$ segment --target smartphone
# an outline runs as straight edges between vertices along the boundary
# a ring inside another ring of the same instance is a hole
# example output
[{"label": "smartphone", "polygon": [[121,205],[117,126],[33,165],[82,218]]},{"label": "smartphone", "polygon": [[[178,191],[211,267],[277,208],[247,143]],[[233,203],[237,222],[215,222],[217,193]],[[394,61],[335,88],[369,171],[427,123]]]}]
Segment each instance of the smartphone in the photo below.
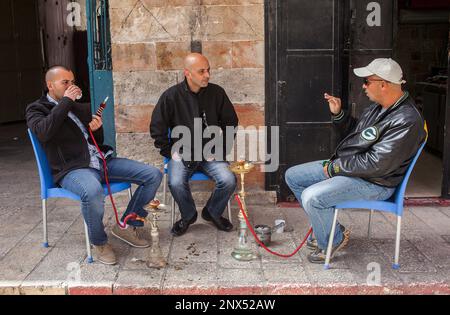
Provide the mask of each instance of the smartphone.
[{"label": "smartphone", "polygon": [[105,99],[100,105],[96,113],[97,116],[102,117],[102,113],[106,106],[106,102],[108,101],[109,97],[106,97]]}]

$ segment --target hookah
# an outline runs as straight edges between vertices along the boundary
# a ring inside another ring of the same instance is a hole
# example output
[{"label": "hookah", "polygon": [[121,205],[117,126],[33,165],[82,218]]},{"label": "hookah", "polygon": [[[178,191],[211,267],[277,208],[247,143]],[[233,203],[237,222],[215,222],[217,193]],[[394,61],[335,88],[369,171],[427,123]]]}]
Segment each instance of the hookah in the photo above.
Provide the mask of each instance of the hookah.
[{"label": "hookah", "polygon": [[248,218],[248,210],[244,200],[246,195],[244,186],[245,174],[250,172],[254,167],[254,165],[245,161],[238,161],[229,166],[230,170],[237,175],[239,174],[241,178],[241,189],[238,194],[236,194],[235,198],[239,205],[239,212],[238,217],[240,225],[238,242],[231,254],[234,259],[241,261],[250,261],[259,257],[249,248],[247,237],[247,228],[249,228],[257,243],[268,252],[276,256],[284,258],[289,258],[296,254],[303,246],[312,232],[312,228],[310,228],[300,245],[290,254],[280,254],[269,249],[264,242],[260,240],[251,225]]},{"label": "hookah", "polygon": [[158,215],[162,212],[167,208],[164,204],[162,204],[157,200],[153,200],[144,208],[151,214],[151,219],[146,219],[150,224],[150,233],[152,241],[151,247],[149,247],[147,257],[145,261],[148,268],[161,268],[166,266],[167,262],[165,258],[162,253],[159,242],[159,238]]},{"label": "hookah", "polygon": [[246,194],[245,189],[245,174],[250,172],[254,168],[253,164],[243,161],[237,161],[229,166],[230,170],[236,175],[240,175],[241,181],[241,189],[238,194],[242,205],[241,210],[238,215],[239,223],[239,236],[238,241],[234,249],[231,254],[234,259],[241,261],[250,261],[258,258],[257,254],[253,252],[249,246],[247,238],[247,224],[244,215],[248,216],[248,211],[245,202],[245,198]]}]

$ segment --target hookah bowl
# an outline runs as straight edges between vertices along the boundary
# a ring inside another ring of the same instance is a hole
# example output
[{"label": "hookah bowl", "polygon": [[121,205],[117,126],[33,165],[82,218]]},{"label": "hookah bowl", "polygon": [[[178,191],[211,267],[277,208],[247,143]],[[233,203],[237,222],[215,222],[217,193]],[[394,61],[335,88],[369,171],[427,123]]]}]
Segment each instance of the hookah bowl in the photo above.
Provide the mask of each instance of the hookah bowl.
[{"label": "hookah bowl", "polygon": [[[231,254],[233,258],[239,261],[250,261],[258,258],[258,256],[250,247],[248,242],[247,231],[247,227],[245,219],[241,211],[239,211],[238,220],[239,218],[239,235],[237,243],[234,249]],[[232,172],[237,175],[240,175],[241,183],[241,189],[239,193],[238,193],[241,201],[243,210],[248,218],[248,211],[245,202],[245,174],[249,173],[254,167],[254,165],[250,163],[243,161],[239,161],[230,165],[229,167]]]}]

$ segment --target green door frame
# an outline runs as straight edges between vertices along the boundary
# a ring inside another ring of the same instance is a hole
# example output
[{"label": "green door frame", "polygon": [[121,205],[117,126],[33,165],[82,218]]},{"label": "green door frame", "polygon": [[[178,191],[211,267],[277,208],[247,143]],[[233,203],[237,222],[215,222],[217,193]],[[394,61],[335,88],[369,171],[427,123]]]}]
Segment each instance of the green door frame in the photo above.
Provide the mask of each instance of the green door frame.
[{"label": "green door frame", "polygon": [[86,0],[87,31],[88,47],[88,60],[91,103],[91,108],[93,113],[96,111],[102,101],[107,97],[109,97],[106,108],[103,112],[104,143],[116,148],[115,133],[114,108],[114,93],[112,71],[111,42],[109,12],[109,5],[108,0]]}]

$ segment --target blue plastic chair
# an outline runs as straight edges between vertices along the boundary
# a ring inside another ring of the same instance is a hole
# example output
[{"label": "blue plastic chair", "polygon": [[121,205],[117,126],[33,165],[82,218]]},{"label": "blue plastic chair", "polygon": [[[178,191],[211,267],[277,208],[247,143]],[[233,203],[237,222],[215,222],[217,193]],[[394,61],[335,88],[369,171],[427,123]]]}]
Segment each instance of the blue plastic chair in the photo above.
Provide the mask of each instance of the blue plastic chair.
[{"label": "blue plastic chair", "polygon": [[[48,243],[47,222],[47,199],[52,198],[66,198],[78,201],[80,201],[80,197],[77,195],[65,189],[57,187],[54,182],[50,167],[45,153],[38,139],[29,128],[28,132],[33,148],[39,173],[41,189],[42,208],[43,214],[43,226],[44,240],[42,245],[46,248],[50,245]],[[110,183],[110,187],[113,194],[128,189],[130,200],[132,195],[131,187],[130,183],[120,182],[116,182],[114,183]],[[86,240],[87,258],[88,263],[92,263],[93,261],[87,226],[85,221],[84,223]],[[108,196],[108,190],[106,184],[103,185],[104,191],[104,195]]]},{"label": "blue plastic chair", "polygon": [[[166,203],[167,197],[166,199],[168,181],[167,180],[169,159],[165,157],[164,160],[164,164],[163,187],[163,203],[166,204]],[[212,179],[201,171],[197,171],[192,174],[190,181],[208,181]],[[175,221],[175,212],[176,204],[174,199],[172,196],[171,211],[171,218],[172,226],[174,225]],[[227,208],[229,221],[232,223],[231,207],[231,203],[229,199],[228,201]]]},{"label": "blue plastic chair", "polygon": [[401,224],[401,220],[403,213],[403,208],[404,196],[409,177],[425,145],[426,139],[418,150],[413,160],[412,160],[402,181],[390,198],[384,201],[362,200],[342,202],[336,205],[335,208],[334,218],[327,248],[326,258],[324,266],[325,269],[329,269],[333,241],[339,209],[345,209],[349,208],[358,209],[370,209],[368,236],[370,240],[371,225],[371,221],[374,210],[393,213],[397,216],[397,225],[394,262],[393,269],[400,269],[399,260],[400,240]]}]

